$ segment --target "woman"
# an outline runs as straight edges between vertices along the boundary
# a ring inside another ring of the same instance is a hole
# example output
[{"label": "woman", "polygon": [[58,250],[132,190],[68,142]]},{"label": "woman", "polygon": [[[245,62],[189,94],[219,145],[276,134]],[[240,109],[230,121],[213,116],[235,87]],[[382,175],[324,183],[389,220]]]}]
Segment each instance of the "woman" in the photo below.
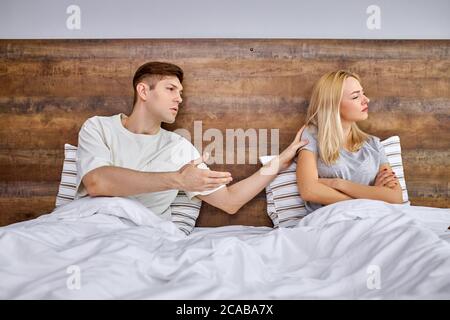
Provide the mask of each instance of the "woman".
[{"label": "woman", "polygon": [[368,104],[369,100],[365,95],[358,75],[347,71],[340,70],[328,73],[321,77],[314,87],[307,114],[306,128],[303,133],[302,140],[309,140],[309,144],[300,151],[297,163],[297,181],[300,194],[305,201],[307,211],[311,212],[323,206],[340,201],[352,199],[369,199],[380,200],[392,203],[402,203],[402,192],[401,187],[389,164],[379,138],[369,135],[358,128],[356,122],[368,119]]}]

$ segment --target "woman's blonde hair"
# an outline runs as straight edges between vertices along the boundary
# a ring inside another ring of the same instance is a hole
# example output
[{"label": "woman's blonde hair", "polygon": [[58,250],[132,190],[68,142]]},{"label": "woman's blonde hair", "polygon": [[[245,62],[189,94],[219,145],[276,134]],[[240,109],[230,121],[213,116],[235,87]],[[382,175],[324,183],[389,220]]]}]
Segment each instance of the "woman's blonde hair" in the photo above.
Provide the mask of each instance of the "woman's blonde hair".
[{"label": "woman's blonde hair", "polygon": [[[340,115],[340,105],[343,93],[343,87],[345,79],[352,77],[360,81],[360,77],[357,74],[343,70],[329,72],[322,76],[314,86],[307,113],[307,118],[306,125],[312,125],[316,127],[318,132],[318,138],[317,136],[320,157],[325,164],[330,165],[336,162],[339,157],[339,150],[344,147],[345,142]],[[353,122],[350,132],[350,150],[353,152],[359,150],[363,143],[368,139],[369,135],[365,133]]]}]

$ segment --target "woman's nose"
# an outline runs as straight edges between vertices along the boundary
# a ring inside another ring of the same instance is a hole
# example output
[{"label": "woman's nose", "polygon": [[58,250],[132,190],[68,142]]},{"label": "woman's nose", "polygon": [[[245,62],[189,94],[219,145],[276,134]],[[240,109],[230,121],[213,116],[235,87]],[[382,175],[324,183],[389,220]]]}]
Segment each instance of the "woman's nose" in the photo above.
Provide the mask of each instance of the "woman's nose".
[{"label": "woman's nose", "polygon": [[365,103],[369,103],[370,101],[370,99],[366,96],[364,96],[365,100]]}]

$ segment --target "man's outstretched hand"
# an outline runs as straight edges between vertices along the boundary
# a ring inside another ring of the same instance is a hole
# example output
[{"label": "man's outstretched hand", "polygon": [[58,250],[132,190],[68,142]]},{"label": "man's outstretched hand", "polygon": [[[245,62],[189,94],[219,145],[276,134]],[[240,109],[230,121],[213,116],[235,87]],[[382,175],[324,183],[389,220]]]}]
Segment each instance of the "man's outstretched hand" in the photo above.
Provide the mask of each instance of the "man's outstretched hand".
[{"label": "man's outstretched hand", "polygon": [[208,159],[209,156],[206,152],[202,157],[192,161],[185,165],[178,171],[179,175],[179,189],[181,190],[193,192],[195,191],[200,192],[214,189],[222,185],[230,183],[232,180],[231,173],[227,172],[212,171],[208,169],[204,169],[197,167]]}]

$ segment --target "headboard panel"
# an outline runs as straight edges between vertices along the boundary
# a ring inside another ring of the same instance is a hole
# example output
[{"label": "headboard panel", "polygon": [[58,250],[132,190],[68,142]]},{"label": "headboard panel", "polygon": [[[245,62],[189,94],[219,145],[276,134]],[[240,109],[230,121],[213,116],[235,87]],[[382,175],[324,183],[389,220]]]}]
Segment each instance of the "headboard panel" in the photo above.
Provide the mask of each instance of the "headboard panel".
[{"label": "headboard panel", "polygon": [[[194,121],[201,121],[201,134],[212,127],[225,134],[226,129],[255,129],[259,133],[279,128],[280,150],[287,146],[304,120],[312,85],[323,73],[339,68],[349,69],[360,74],[366,92],[371,99],[369,120],[361,124],[368,132],[383,138],[393,135],[401,136],[406,177],[410,199],[414,205],[448,207],[450,173],[448,169],[450,156],[450,41],[303,40],[182,40],[0,40],[0,226],[38,216],[53,210],[62,164],[64,143],[77,144],[77,134],[83,122],[90,116],[130,113],[132,100],[131,79],[137,67],[146,61],[159,60],[176,63],[185,70],[185,94],[183,106],[175,124],[165,127],[169,129],[185,128],[194,136]],[[208,205],[204,205],[198,221],[198,226],[217,226],[231,224],[272,225],[265,214],[265,194],[262,192],[236,215],[230,216]],[[258,170],[259,164],[248,164],[248,157],[246,164],[212,165],[214,169],[231,171],[236,182]],[[211,142],[203,141],[203,148]]]}]

